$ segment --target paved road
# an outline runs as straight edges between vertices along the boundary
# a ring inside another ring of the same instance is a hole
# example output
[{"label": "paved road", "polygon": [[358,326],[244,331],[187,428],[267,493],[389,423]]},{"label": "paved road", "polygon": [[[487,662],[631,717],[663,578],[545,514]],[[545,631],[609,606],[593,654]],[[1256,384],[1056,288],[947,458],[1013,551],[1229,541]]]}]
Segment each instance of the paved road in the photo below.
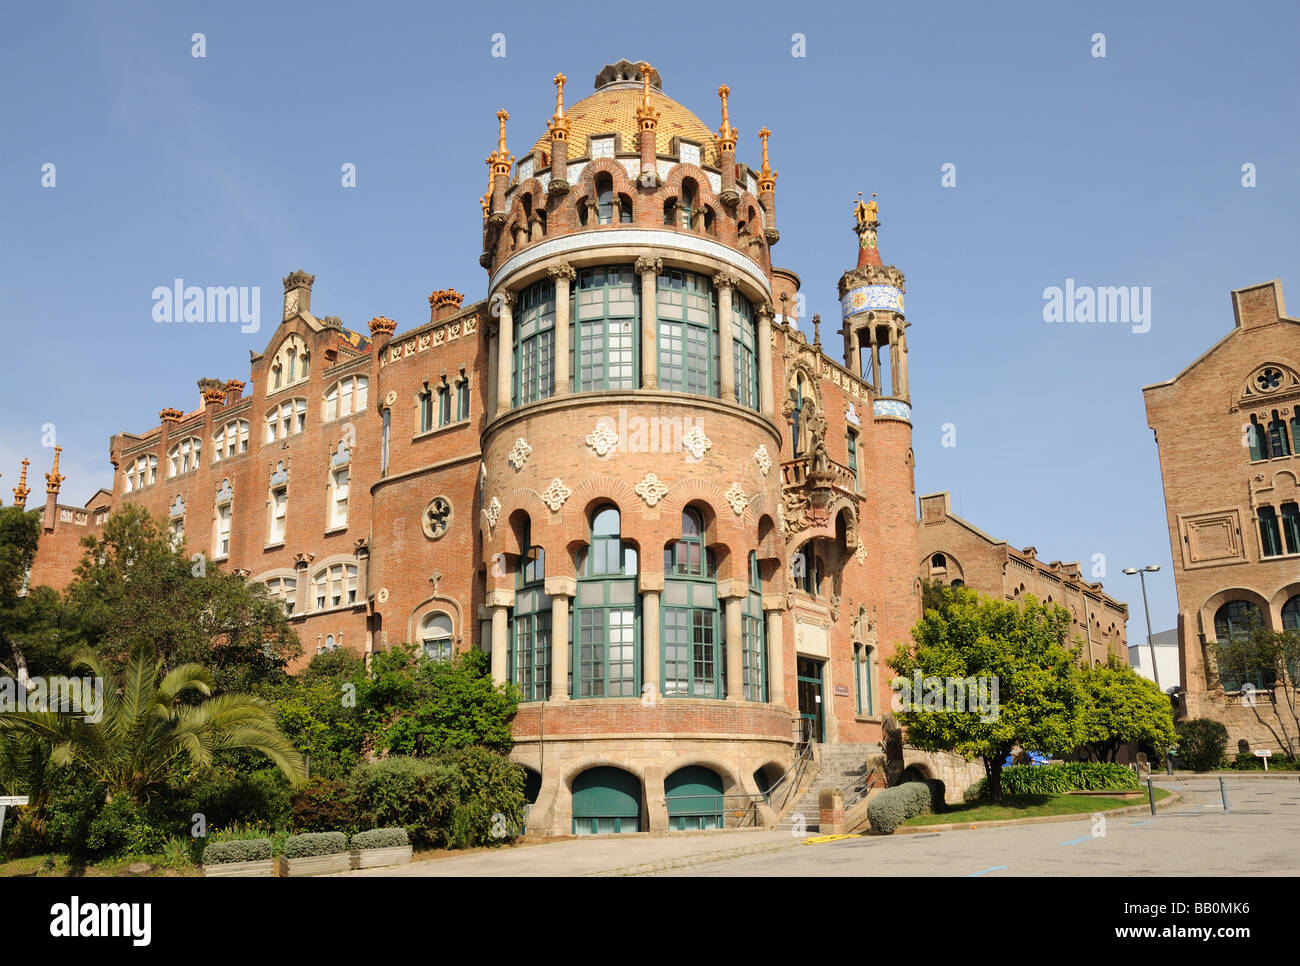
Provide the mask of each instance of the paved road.
[{"label": "paved road", "polygon": [[753,831],[653,837],[581,839],[448,856],[392,870],[369,870],[351,875],[459,876],[672,875],[707,876],[847,876],[883,874],[905,876],[1185,876],[1300,875],[1300,853],[1293,846],[1300,838],[1300,781],[1292,778],[1228,778],[1230,814],[1221,811],[1217,778],[1176,779],[1160,782],[1182,793],[1184,801],[1157,814],[1108,818],[1103,837],[1093,837],[1091,818],[1055,823],[907,835],[859,837],[807,845],[787,832]]}]

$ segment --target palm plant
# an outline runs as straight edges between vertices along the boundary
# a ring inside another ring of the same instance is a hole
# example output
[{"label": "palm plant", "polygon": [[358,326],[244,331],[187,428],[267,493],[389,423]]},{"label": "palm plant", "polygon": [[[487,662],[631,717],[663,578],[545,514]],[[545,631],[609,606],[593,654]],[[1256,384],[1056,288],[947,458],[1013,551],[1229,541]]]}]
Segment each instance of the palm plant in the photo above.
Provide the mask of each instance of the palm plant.
[{"label": "palm plant", "polygon": [[121,681],[116,680],[96,653],[87,652],[75,659],[74,669],[83,669],[105,683],[100,714],[88,715],[89,707],[74,713],[31,711],[0,714],[0,739],[13,748],[26,737],[49,742],[51,763],[59,765],[79,764],[106,789],[110,798],[121,793],[137,803],[147,799],[152,790],[165,784],[175,765],[187,763],[192,770],[208,765],[216,752],[250,748],[267,756],[295,786],[306,779],[302,756],[276,725],[274,709],[262,699],[247,694],[229,693],[207,698],[196,704],[181,704],[181,697],[191,692],[209,696],[214,683],[211,674],[199,664],[183,664],[163,675],[163,662],[142,648],[133,651]]}]

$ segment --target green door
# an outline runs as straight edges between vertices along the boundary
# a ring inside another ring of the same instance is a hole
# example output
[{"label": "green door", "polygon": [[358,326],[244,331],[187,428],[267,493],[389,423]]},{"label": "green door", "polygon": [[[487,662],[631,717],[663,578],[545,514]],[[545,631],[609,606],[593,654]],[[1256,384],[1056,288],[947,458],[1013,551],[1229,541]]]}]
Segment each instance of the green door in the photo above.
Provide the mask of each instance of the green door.
[{"label": "green door", "polygon": [[573,834],[602,834],[640,832],[640,814],[641,786],[639,780],[629,773],[613,767],[598,767],[582,773],[573,780]]},{"label": "green door", "polygon": [[822,662],[806,658],[799,658],[797,664],[797,683],[800,717],[809,722],[813,740],[819,743],[824,741],[824,725],[822,687]]},{"label": "green door", "polygon": [[665,792],[667,801],[670,829],[682,830],[697,829],[714,829],[723,827],[723,787],[721,777],[710,769],[700,766],[688,766],[675,772],[665,780]]}]

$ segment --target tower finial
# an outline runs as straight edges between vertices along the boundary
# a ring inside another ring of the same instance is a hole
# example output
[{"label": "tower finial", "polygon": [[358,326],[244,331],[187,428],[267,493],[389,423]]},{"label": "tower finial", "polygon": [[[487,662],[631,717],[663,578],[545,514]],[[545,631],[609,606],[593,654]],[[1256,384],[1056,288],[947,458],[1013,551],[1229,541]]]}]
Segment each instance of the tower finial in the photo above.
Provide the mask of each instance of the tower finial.
[{"label": "tower finial", "polygon": [[862,192],[858,192],[859,197],[855,209],[856,225],[854,229],[859,238],[859,251],[858,266],[882,264],[878,250],[876,232],[879,227],[877,195],[873,192],[870,202],[863,203]]},{"label": "tower finial", "polygon": [[718,88],[718,94],[721,100],[722,121],[719,133],[719,146],[722,151],[734,151],[738,137],[738,131],[731,126],[729,118],[728,97],[730,93],[730,88],[724,84]]},{"label": "tower finial", "polygon": [[660,114],[654,107],[650,99],[651,79],[653,68],[648,62],[642,61],[637,66],[641,73],[643,82],[642,101],[636,113],[640,129],[654,131]]},{"label": "tower finial", "polygon": [[488,169],[488,179],[487,192],[481,199],[481,205],[484,217],[486,218],[490,207],[494,184],[494,164],[496,155],[493,153],[486,158],[486,162]]},{"label": "tower finial", "polygon": [[820,339],[820,315],[815,313],[813,317],[814,335],[814,346],[820,348],[821,344]]},{"label": "tower finial", "polygon": [[758,133],[762,143],[762,159],[759,180],[760,193],[774,191],[775,182],[778,176],[777,172],[771,169],[769,157],[768,139],[772,132],[764,126]]},{"label": "tower finial", "polygon": [[567,79],[562,73],[557,73],[553,81],[556,87],[556,105],[555,114],[548,122],[547,127],[553,141],[562,141],[567,139],[570,128],[570,122],[564,114],[563,89]]},{"label": "tower finial", "polygon": [[44,475],[47,481],[47,492],[51,494],[57,494],[65,477],[58,472],[59,468],[59,461],[61,450],[61,446],[54,446],[54,458],[52,471]]},{"label": "tower finial", "polygon": [[563,89],[567,79],[563,73],[557,73],[554,78],[553,82],[557,89],[556,94],[556,109],[554,118],[557,120],[564,117]]},{"label": "tower finial", "polygon": [[21,463],[22,467],[20,477],[19,485],[13,489],[15,500],[15,505],[25,507],[27,498],[30,492],[30,488],[26,486],[27,469],[30,461],[24,458]]},{"label": "tower finial", "polygon": [[509,118],[509,114],[504,108],[497,112],[497,116],[499,123],[499,140],[497,152],[500,158],[505,159],[508,155],[508,151],[506,145],[506,138],[505,123]]}]

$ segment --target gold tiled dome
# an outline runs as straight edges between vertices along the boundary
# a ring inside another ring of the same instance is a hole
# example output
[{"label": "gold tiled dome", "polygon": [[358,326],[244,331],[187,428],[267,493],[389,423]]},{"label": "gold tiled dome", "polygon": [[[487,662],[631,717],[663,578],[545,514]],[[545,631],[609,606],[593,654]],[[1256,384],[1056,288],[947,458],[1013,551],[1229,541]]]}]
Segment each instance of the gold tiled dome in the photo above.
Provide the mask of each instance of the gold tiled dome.
[{"label": "gold tiled dome", "polygon": [[[621,150],[627,153],[639,153],[639,126],[636,115],[643,96],[641,82],[628,80],[609,83],[599,87],[596,92],[566,108],[565,113],[571,124],[569,139],[569,156],[571,160],[588,156],[588,137],[617,133],[621,135]],[[701,161],[704,166],[719,167],[719,156],[716,133],[692,112],[656,89],[650,91],[651,104],[661,113],[656,130],[656,154],[669,155],[672,137],[680,137],[701,144]],[[534,147],[549,157],[551,146],[550,135],[546,134],[536,141]]]}]

